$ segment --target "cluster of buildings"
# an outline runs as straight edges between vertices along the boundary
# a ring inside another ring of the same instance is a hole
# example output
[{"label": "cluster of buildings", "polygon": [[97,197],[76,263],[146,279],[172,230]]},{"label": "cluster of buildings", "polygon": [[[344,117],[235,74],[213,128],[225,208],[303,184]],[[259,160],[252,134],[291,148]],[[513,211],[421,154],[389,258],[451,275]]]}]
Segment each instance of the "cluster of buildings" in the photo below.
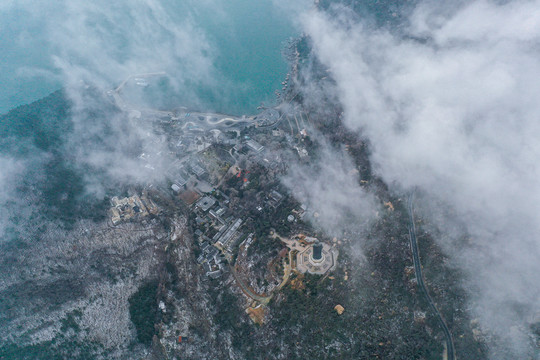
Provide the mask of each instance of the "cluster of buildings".
[{"label": "cluster of buildings", "polygon": [[196,261],[202,265],[205,270],[207,275],[214,278],[218,276],[223,268],[221,261],[221,253],[230,258],[233,254],[233,249],[243,235],[240,228],[244,220],[235,216],[228,206],[229,202],[229,197],[217,189],[214,194],[216,197],[209,195],[201,197],[196,203],[193,210],[196,216],[195,221],[198,227],[195,233],[201,249],[201,253]]},{"label": "cluster of buildings", "polygon": [[133,220],[139,220],[151,214],[155,215],[159,213],[159,210],[155,203],[149,198],[145,189],[141,197],[134,195],[130,197],[120,198],[116,196],[111,199],[111,207],[110,211],[112,224],[117,225],[121,223],[121,222]]},{"label": "cluster of buildings", "polygon": [[218,249],[210,244],[209,242],[204,242],[201,248],[201,253],[197,259],[197,262],[202,265],[205,271],[206,275],[212,278],[216,278],[220,276],[222,272],[223,268],[222,259],[221,255]]},{"label": "cluster of buildings", "polygon": [[[196,125],[187,125],[176,147],[179,152],[183,152],[183,157],[170,167],[168,174],[172,191],[188,204],[192,206],[197,230],[195,232],[201,251],[197,260],[209,277],[216,278],[220,276],[224,269],[223,258],[232,258],[237,244],[247,236],[241,230],[246,220],[238,213],[244,213],[241,206],[230,209],[230,198],[221,191],[215,188],[217,181],[211,169],[205,169],[204,161],[198,161],[203,156],[198,153],[213,144],[226,145],[231,150],[222,161],[231,163],[235,161],[233,154],[237,156],[249,152],[262,158],[264,146],[247,136],[241,138],[240,131],[230,127],[225,132],[215,129],[206,131]],[[270,205],[276,208],[283,199],[283,195],[274,190],[269,196]],[[242,176],[242,170],[237,174],[232,176]],[[246,177],[246,184],[249,182]]]},{"label": "cluster of buildings", "polygon": [[186,189],[189,183],[194,183],[200,181],[204,181],[208,180],[208,175],[205,168],[196,159],[191,159],[191,161],[178,161],[169,169],[168,174],[169,178],[172,183],[171,188],[175,193],[179,193],[185,189]]},{"label": "cluster of buildings", "polygon": [[[220,119],[199,113],[176,114],[166,125],[170,152],[177,155],[177,160],[169,166],[168,174],[170,189],[190,206],[195,215],[196,229],[195,233],[201,250],[197,260],[209,277],[219,277],[224,268],[223,259],[233,258],[236,247],[242,240],[248,240],[248,235],[243,232],[245,222],[255,208],[262,213],[264,207],[277,209],[284,200],[284,196],[276,190],[265,190],[264,194],[251,195],[251,201],[248,206],[236,197],[244,189],[248,189],[252,178],[237,166],[241,161],[260,165],[269,171],[265,176],[280,174],[282,162],[279,153],[273,153],[272,148],[279,148],[284,137],[289,143],[294,140],[285,132],[277,127],[271,128],[280,121],[280,113],[273,109],[268,109],[251,119],[257,127],[268,127],[272,135],[270,141],[246,129],[246,122],[227,118]],[[315,245],[311,244],[298,249],[296,259],[298,270],[303,272],[324,273],[334,267],[337,253],[326,244]],[[134,197],[122,199],[115,198],[113,206],[113,224],[134,218],[147,216],[150,211],[144,200]],[[224,164],[229,167],[233,164],[238,174],[232,175],[243,179],[244,183],[242,189],[230,188],[229,197],[217,188],[223,173],[216,171]],[[307,208],[303,207],[288,214],[287,220],[291,223],[303,218]],[[303,145],[299,143],[295,148],[300,158],[308,158],[308,153]],[[221,159],[208,158],[206,150],[213,145],[217,145],[214,154]],[[259,141],[268,146],[268,151]],[[249,237],[249,242],[253,242],[253,237]],[[251,168],[250,164],[241,166]]]}]

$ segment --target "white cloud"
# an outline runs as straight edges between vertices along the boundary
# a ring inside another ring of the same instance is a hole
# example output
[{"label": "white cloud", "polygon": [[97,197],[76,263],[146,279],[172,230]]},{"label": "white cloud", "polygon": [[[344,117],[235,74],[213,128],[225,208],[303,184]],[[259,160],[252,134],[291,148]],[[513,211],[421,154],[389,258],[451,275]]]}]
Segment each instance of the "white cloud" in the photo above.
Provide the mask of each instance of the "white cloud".
[{"label": "white cloud", "polygon": [[[39,46],[42,52],[50,55],[55,67],[54,71],[33,64],[20,67],[15,74],[20,77],[30,77],[35,76],[61,83],[73,105],[69,112],[73,125],[68,133],[62,134],[66,144],[63,149],[65,159],[83,168],[87,191],[103,197],[105,187],[116,182],[139,183],[164,180],[167,157],[166,145],[159,136],[155,135],[150,121],[134,119],[108,105],[105,92],[117,85],[129,75],[142,73],[163,71],[167,73],[171,88],[189,104],[194,105],[200,102],[193,89],[199,87],[215,91],[219,86],[228,87],[227,81],[221,82],[214,65],[217,55],[203,31],[193,19],[198,9],[209,8],[215,0],[209,0],[202,4],[172,2],[155,0],[117,1],[113,2],[100,0],[90,2],[59,0],[47,2],[32,2],[24,0],[18,2],[2,3],[2,17],[10,21],[22,21],[21,32],[13,41],[23,48]],[[145,163],[137,158],[141,151],[151,150],[155,154],[161,151],[162,157],[151,164],[153,169],[146,168]],[[23,176],[21,171],[11,172],[12,166],[2,166],[3,178],[19,178]],[[37,43],[27,35],[37,30],[41,31],[35,36],[41,40]],[[2,191],[15,197],[16,192],[13,187]],[[97,96],[89,96],[88,87],[96,89]],[[36,159],[40,159],[39,149],[35,149]],[[152,107],[152,104],[137,104],[142,107]]]},{"label": "white cloud", "polygon": [[342,238],[346,233],[348,238],[355,238],[360,237],[360,233],[375,216],[376,202],[372,195],[367,192],[361,187],[358,171],[344,149],[337,149],[332,147],[321,137],[312,132],[310,136],[320,144],[317,156],[308,163],[291,164],[289,171],[283,179],[284,184],[290,189],[294,197],[307,206],[311,215],[307,218],[316,226],[320,228],[329,236]]},{"label": "white cloud", "polygon": [[196,27],[190,17],[190,12],[183,12],[184,8],[172,6],[167,8],[162,2],[155,0],[123,1],[113,3],[102,1],[88,3],[67,1],[58,13],[65,20],[48,24],[49,39],[53,45],[57,67],[63,70],[67,81],[85,79],[103,85],[115,84],[132,74],[161,71],[167,72],[179,88],[184,81],[210,82],[213,69],[211,49],[202,31]]},{"label": "white cloud", "polygon": [[[68,135],[67,151],[73,156],[78,164],[91,166],[95,172],[85,174],[90,190],[103,194],[99,181],[143,182],[163,179],[165,170],[160,163],[152,164],[152,171],[144,167],[145,163],[138,160],[134,149],[151,149],[155,153],[161,151],[165,161],[166,147],[154,133],[150,121],[130,119],[126,114],[107,110],[103,103],[88,95],[87,84],[97,88],[97,92],[103,92],[114,87],[130,75],[143,73],[166,72],[174,93],[167,96],[182,96],[187,104],[197,104],[199,100],[193,89],[197,85],[217,90],[219,77],[214,67],[215,55],[203,31],[194,24],[192,11],[188,5],[154,0],[122,1],[111,2],[98,0],[92,2],[62,1],[42,6],[42,11],[55,13],[44,28],[48,40],[55,66],[59,71],[68,96],[73,103],[71,114],[74,125],[72,133]],[[138,103],[140,107],[156,107],[160,104]],[[103,175],[107,176],[107,180],[99,179]]]},{"label": "white cloud", "polygon": [[540,312],[540,286],[536,274],[540,273],[540,214],[537,210],[540,202],[539,164],[540,152],[540,101],[540,10],[540,1],[517,1],[498,4],[486,1],[475,1],[448,14],[428,5],[420,6],[413,14],[404,34],[398,35],[382,29],[374,29],[360,23],[347,26],[320,13],[307,14],[303,19],[305,30],[313,39],[316,53],[336,80],[339,98],[345,108],[345,124],[370,139],[374,166],[387,183],[395,183],[405,188],[419,187],[434,199],[441,199],[455,210],[459,219],[465,222],[473,243],[470,247],[453,249],[455,262],[466,265],[473,285],[480,289],[480,295],[475,298],[476,309],[486,326],[506,337],[511,326],[521,329],[512,335],[516,351],[525,350],[527,326]]}]

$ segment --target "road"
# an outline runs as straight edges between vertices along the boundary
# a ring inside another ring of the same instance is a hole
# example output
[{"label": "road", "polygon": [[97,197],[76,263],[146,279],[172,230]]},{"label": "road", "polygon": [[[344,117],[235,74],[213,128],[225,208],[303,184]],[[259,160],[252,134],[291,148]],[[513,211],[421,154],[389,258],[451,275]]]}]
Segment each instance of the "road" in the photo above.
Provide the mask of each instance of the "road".
[{"label": "road", "polygon": [[265,305],[269,302],[272,297],[271,295],[269,296],[263,296],[256,294],[250,289],[245,285],[238,275],[234,266],[230,266],[231,271],[236,281],[240,287],[243,292],[249,297],[254,300],[258,301],[260,303]]},{"label": "road", "polygon": [[206,113],[191,113],[189,114],[194,114],[196,115],[205,117],[208,124],[212,125],[216,125],[226,121],[233,122],[245,122],[252,121],[252,117],[247,117],[243,118],[239,117],[231,117],[231,115],[218,114]]},{"label": "road", "polygon": [[414,218],[413,203],[414,191],[409,194],[408,201],[409,223],[409,231],[410,243],[413,256],[414,265],[417,282],[420,288],[423,292],[428,302],[430,308],[436,316],[443,330],[446,339],[447,359],[451,360],[455,360],[455,349],[452,335],[442,315],[435,305],[427,289],[425,284],[419,255]]}]

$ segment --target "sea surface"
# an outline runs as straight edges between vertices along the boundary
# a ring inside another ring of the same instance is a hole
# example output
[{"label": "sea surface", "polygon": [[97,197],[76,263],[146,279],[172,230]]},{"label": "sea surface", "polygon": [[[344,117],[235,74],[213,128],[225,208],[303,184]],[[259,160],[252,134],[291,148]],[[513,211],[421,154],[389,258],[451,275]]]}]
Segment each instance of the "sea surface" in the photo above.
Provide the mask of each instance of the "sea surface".
[{"label": "sea surface", "polygon": [[[275,100],[274,90],[279,90],[288,68],[285,60],[282,55],[282,49],[287,40],[298,35],[287,14],[273,5],[271,0],[250,1],[246,0],[230,0],[226,2],[219,2],[219,8],[214,8],[208,0],[182,2],[174,0],[160,1],[170,11],[189,11],[192,23],[203,33],[214,53],[213,64],[219,75],[227,84],[222,93],[213,88],[192,88],[200,99],[199,107],[207,107],[212,110],[235,114],[249,114],[257,112],[256,108],[263,102],[270,106]],[[52,21],[64,21],[54,18],[59,2],[52,0],[50,9],[45,8],[42,14],[31,11],[32,2],[23,1],[9,5],[0,5],[0,115],[17,106],[35,101],[62,87],[63,83],[61,71],[55,66],[53,56],[58,54],[58,45],[50,41],[50,34],[45,31]],[[166,106],[184,106],[181,99],[171,97]],[[111,79],[113,84],[121,79]]]}]

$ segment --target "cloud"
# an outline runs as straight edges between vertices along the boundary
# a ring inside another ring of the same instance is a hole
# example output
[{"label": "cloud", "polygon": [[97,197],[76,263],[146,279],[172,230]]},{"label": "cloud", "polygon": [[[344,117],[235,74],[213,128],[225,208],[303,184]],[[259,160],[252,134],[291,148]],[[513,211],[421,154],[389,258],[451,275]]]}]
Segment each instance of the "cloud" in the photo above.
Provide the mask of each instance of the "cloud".
[{"label": "cloud", "polygon": [[[162,137],[156,135],[149,119],[133,117],[133,113],[119,111],[110,105],[113,99],[104,95],[106,91],[113,88],[130,75],[145,73],[166,72],[167,97],[176,99],[184,104],[194,106],[201,102],[194,89],[198,87],[217,89],[219,77],[214,66],[215,55],[204,33],[193,21],[193,11],[189,6],[155,0],[108,2],[57,1],[46,5],[38,5],[36,9],[24,8],[35,16],[44,12],[52,14],[51,19],[43,26],[54,65],[65,88],[65,92],[72,104],[70,115],[73,126],[72,131],[66,135],[66,146],[64,150],[79,167],[85,170],[87,189],[102,196],[105,190],[103,182],[143,183],[147,181],[164,180],[167,149]],[[122,96],[129,102],[138,104],[133,108],[158,108],[165,105],[154,97],[139,96],[129,82]],[[137,157],[144,152],[152,151],[153,158],[151,165]],[[153,89],[161,85],[157,80],[152,83]]]},{"label": "cloud", "polygon": [[[147,118],[134,111],[122,111],[114,106],[113,98],[106,93],[130,75],[158,71],[166,72],[171,95],[182,96],[189,105],[199,104],[200,99],[192,89],[198,86],[217,91],[219,80],[214,65],[216,55],[202,30],[195,25],[189,4],[149,0],[120,1],[110,2],[100,0],[92,2],[59,0],[37,2],[23,1],[3,3],[0,8],[17,21],[21,18],[46,41],[37,44],[40,50],[51,55],[54,71],[31,64],[19,69],[16,75],[50,77],[61,82],[64,91],[30,106],[23,106],[0,120],[0,245],[3,251],[0,261],[3,272],[0,289],[8,300],[14,299],[21,303],[16,311],[7,313],[1,327],[5,330],[19,320],[25,325],[12,333],[21,347],[25,346],[19,335],[41,318],[41,299],[17,291],[30,279],[41,286],[29,286],[35,294],[43,287],[58,290],[60,299],[43,298],[44,304],[52,301],[57,304],[55,311],[62,314],[72,306],[72,295],[93,281],[100,286],[111,280],[87,273],[84,282],[79,280],[80,269],[71,268],[74,262],[81,262],[82,267],[91,266],[87,256],[104,247],[114,252],[118,244],[118,237],[112,234],[113,243],[99,244],[108,236],[90,235],[89,247],[82,251],[77,243],[85,237],[80,235],[93,229],[90,219],[105,215],[101,206],[96,214],[93,206],[118,184],[127,185],[163,181],[170,161],[163,135],[157,134],[153,125],[155,118]],[[52,338],[60,323],[60,317],[48,311],[46,317],[54,323],[41,331]],[[137,268],[155,266],[155,257],[144,255],[141,259],[135,258]],[[26,28],[23,35],[16,39],[22,47],[35,42],[26,37]],[[138,108],[159,106],[148,101],[136,103]],[[121,325],[130,325],[128,313],[123,311]],[[137,282],[149,276],[148,272],[137,271]],[[121,344],[129,340],[131,334],[121,331]],[[102,335],[104,330],[93,323],[89,325]],[[53,272],[57,266],[65,269],[61,275]],[[68,285],[60,289],[56,288],[57,281]],[[39,334],[31,343],[45,339]],[[151,157],[147,161],[140,158],[142,153]],[[104,265],[110,277],[111,266]],[[135,249],[140,243],[129,244]],[[129,290],[139,284],[133,283]]]},{"label": "cloud", "polygon": [[306,14],[303,18],[305,30],[312,40],[316,54],[336,81],[337,95],[345,110],[344,122],[351,129],[360,132],[372,143],[372,161],[377,172],[388,183],[407,189],[418,187],[434,201],[441,201],[454,211],[458,220],[466,224],[471,245],[459,248],[452,242],[442,244],[451,253],[455,262],[469,271],[470,283],[466,286],[480,290],[477,294],[471,293],[475,315],[480,316],[485,326],[513,344],[515,353],[523,357],[528,351],[529,324],[540,319],[540,286],[536,277],[540,270],[540,216],[537,210],[540,202],[539,164],[540,146],[537,140],[540,133],[540,82],[540,1],[519,1],[507,2],[475,1],[452,9],[441,10],[431,3],[419,4],[399,33],[382,28],[374,28],[344,15],[331,18],[320,12]]},{"label": "cloud", "polygon": [[[3,3],[1,8],[9,30],[11,22],[20,17],[25,25],[11,29],[15,35],[13,41],[22,48],[39,46],[41,50],[50,55],[50,64],[22,64],[14,74],[19,77],[39,76],[45,80],[62,83],[70,107],[66,124],[56,118],[61,112],[40,109],[36,116],[35,134],[30,135],[32,124],[7,124],[1,129],[8,135],[1,141],[12,145],[2,148],[2,163],[0,204],[18,204],[2,210],[3,220],[0,235],[17,220],[22,224],[25,220],[24,212],[18,211],[26,207],[38,212],[41,188],[53,187],[63,180],[54,178],[63,171],[75,171],[78,175],[65,182],[78,181],[78,176],[82,176],[83,192],[101,199],[110,188],[118,184],[141,184],[164,181],[168,165],[171,161],[164,136],[156,134],[151,120],[132,111],[121,111],[115,107],[113,99],[107,93],[130,75],[161,71],[168,75],[151,84],[154,88],[165,82],[168,98],[176,97],[172,102],[196,106],[202,102],[194,89],[203,88],[218,92],[219,84],[225,89],[228,85],[215,68],[216,54],[212,45],[194,19],[197,11],[211,6],[212,0],[201,4],[146,0],[108,2],[100,0],[92,2],[57,0],[44,3],[23,1]],[[62,140],[51,149],[32,145],[24,151],[17,150],[22,138],[28,136],[29,142],[47,141],[58,123],[65,125],[53,135]],[[123,97],[136,103],[136,108],[155,108],[165,104],[153,101],[152,97],[129,99],[130,94],[127,90]],[[24,127],[25,136],[9,129]],[[37,30],[38,44],[28,35]],[[56,98],[53,106],[66,106]],[[16,184],[30,183],[25,189]],[[34,192],[31,200],[27,199],[28,192]],[[47,194],[48,198],[57,198],[56,194]],[[147,160],[139,158],[143,152]]]},{"label": "cloud", "polygon": [[343,148],[334,148],[321,136],[311,131],[311,136],[318,144],[317,154],[307,163],[291,164],[288,172],[281,181],[291,190],[293,196],[308,207],[310,216],[307,217],[314,225],[324,231],[328,236],[342,238],[343,236],[356,238],[368,222],[375,217],[376,202],[372,195],[363,189],[360,185],[359,174],[350,157]]},{"label": "cloud", "polygon": [[56,24],[49,24],[50,39],[56,51],[56,65],[66,74],[66,80],[81,79],[90,80],[95,83],[102,79],[108,85],[122,80],[131,74],[160,71],[166,71],[179,85],[184,80],[209,81],[212,69],[212,59],[208,54],[211,50],[202,31],[195,26],[188,13],[176,14],[174,10],[178,11],[183,9],[167,7],[161,1],[147,0],[145,1],[122,1],[113,3],[102,1],[89,3],[83,2],[66,2],[61,12],[65,20]]},{"label": "cloud", "polygon": [[[112,2],[101,0],[91,2],[59,0],[40,2],[23,0],[15,2],[3,2],[1,6],[3,23],[13,35],[13,41],[9,45],[16,49],[38,49],[36,58],[49,56],[51,61],[23,63],[14,73],[19,79],[37,76],[46,81],[61,84],[71,105],[69,113],[70,129],[62,134],[63,146],[57,150],[68,164],[84,176],[85,191],[102,198],[112,183],[141,184],[163,180],[171,160],[164,135],[156,135],[154,124],[155,116],[139,117],[135,111],[120,111],[112,106],[113,98],[106,94],[130,75],[152,72],[165,72],[167,77],[148,79],[150,90],[166,88],[159,95],[149,95],[130,81],[121,95],[135,108],[155,108],[170,109],[179,105],[211,111],[229,105],[237,109],[246,105],[242,97],[252,91],[251,79],[235,79],[236,69],[230,74],[225,74],[230,64],[240,61],[248,68],[253,64],[243,59],[256,37],[247,37],[247,45],[239,44],[239,56],[223,60],[223,53],[228,51],[218,42],[231,36],[236,46],[244,39],[241,33],[248,25],[236,26],[235,22],[251,9],[273,9],[270,3],[259,7],[247,7],[240,2],[228,4],[213,0],[179,2],[160,0],[123,0]],[[247,23],[266,17],[262,14],[246,19]],[[266,54],[264,47],[258,47],[264,58]],[[260,26],[276,26],[271,21]],[[242,87],[245,92],[231,90]],[[250,75],[261,75],[250,70]],[[144,153],[145,160],[139,158]]]},{"label": "cloud", "polygon": [[[156,170],[157,164],[150,165],[152,172],[145,168],[145,163],[137,159],[137,155],[150,148],[156,153],[168,154],[161,138],[155,135],[148,120],[129,118],[126,114],[113,111],[104,112],[101,98],[97,101],[86,91],[89,84],[101,91],[110,89],[128,76],[141,73],[164,72],[168,74],[170,89],[173,93],[167,96],[184,96],[187,103],[195,104],[199,101],[194,93],[188,91],[189,84],[199,83],[209,87],[215,87],[212,51],[202,31],[196,27],[190,17],[190,13],[181,8],[158,1],[149,0],[145,1],[122,1],[113,3],[102,1],[89,3],[81,2],[66,2],[61,12],[66,20],[55,24],[49,24],[49,36],[53,45],[55,66],[61,70],[68,95],[73,102],[74,131],[69,142],[78,162],[87,164],[96,169],[101,170],[114,181],[132,181],[157,180],[165,175],[163,169]],[[155,108],[162,104],[147,102],[140,103],[141,98],[137,98],[138,107]],[[102,116],[93,116],[97,111]]]}]

